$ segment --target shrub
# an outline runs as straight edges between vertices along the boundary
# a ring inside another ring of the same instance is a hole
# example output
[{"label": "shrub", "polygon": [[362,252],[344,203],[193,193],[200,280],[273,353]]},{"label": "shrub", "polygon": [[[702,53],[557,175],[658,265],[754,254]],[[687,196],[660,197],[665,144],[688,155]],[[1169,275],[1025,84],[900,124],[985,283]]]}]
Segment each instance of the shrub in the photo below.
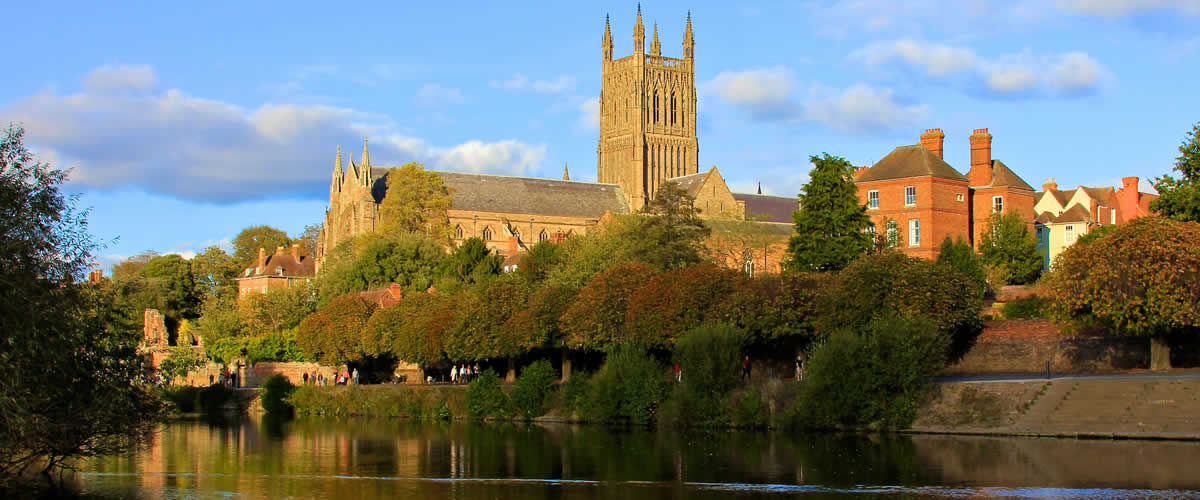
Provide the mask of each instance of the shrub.
[{"label": "shrub", "polygon": [[1048,304],[1044,298],[1036,295],[1010,302],[1004,303],[1002,307],[1003,316],[1007,319],[1026,319],[1043,318]]},{"label": "shrub", "polygon": [[589,385],[587,377],[582,373],[575,373],[566,381],[562,383],[559,391],[561,406],[570,414],[583,414],[586,410],[588,398]]},{"label": "shrub", "polygon": [[667,389],[666,375],[657,362],[640,347],[632,346],[618,346],[609,352],[605,365],[592,381],[585,412],[587,418],[601,422],[618,423],[649,424],[655,417],[656,411],[665,396]]},{"label": "shrub", "polygon": [[746,332],[726,324],[708,324],[697,328],[679,340],[676,345],[675,358],[682,371],[681,416],[686,415],[689,424],[720,424],[722,407],[730,391],[737,382],[741,366],[742,348],[746,340]]},{"label": "shrub", "polygon": [[738,427],[749,428],[766,428],[769,420],[768,411],[768,406],[759,393],[755,391],[749,390],[742,393],[733,404],[731,413],[732,415],[733,424]]},{"label": "shrub", "polygon": [[197,391],[195,404],[196,408],[206,414],[214,415],[222,412],[224,405],[233,400],[235,394],[234,390],[221,384],[214,384]]},{"label": "shrub", "polygon": [[864,426],[882,428],[902,428],[910,425],[914,417],[923,380],[942,367],[945,361],[944,336],[926,319],[907,316],[894,316],[875,319],[860,329],[845,328],[834,332],[812,351],[798,407],[799,426],[827,428],[843,426]]},{"label": "shrub", "polygon": [[263,409],[268,413],[281,415],[291,413],[294,409],[285,399],[297,388],[285,377],[280,374],[275,374],[268,378],[262,385],[260,390]]},{"label": "shrub", "polygon": [[478,378],[469,385],[466,397],[466,410],[468,415],[475,418],[510,418],[514,412],[511,401],[502,388],[498,377],[495,372],[489,369],[480,374]]},{"label": "shrub", "polygon": [[549,361],[539,360],[526,367],[521,373],[511,394],[511,400],[520,411],[523,417],[528,420],[545,414],[547,397],[553,392],[556,373]]},{"label": "shrub", "polygon": [[178,412],[183,413],[191,413],[196,411],[196,402],[200,388],[192,386],[181,386],[179,387],[172,387],[164,389],[162,393],[164,399],[173,405]]}]

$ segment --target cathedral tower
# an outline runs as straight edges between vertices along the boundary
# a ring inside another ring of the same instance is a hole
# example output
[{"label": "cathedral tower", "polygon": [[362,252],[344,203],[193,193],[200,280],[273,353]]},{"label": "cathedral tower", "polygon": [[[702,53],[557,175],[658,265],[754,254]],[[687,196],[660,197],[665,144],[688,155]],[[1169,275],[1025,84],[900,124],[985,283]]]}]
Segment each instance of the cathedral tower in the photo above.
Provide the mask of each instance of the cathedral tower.
[{"label": "cathedral tower", "polygon": [[600,135],[598,147],[598,182],[620,185],[632,210],[638,210],[654,195],[658,186],[670,178],[698,173],[698,144],[696,134],[696,94],[694,64],[694,43],[689,12],[683,43],[683,58],[661,57],[656,25],[649,55],[645,53],[645,32],[639,4],[634,30],[633,55],[614,60],[611,32],[607,18],[602,46],[603,57],[602,88],[600,99]]}]

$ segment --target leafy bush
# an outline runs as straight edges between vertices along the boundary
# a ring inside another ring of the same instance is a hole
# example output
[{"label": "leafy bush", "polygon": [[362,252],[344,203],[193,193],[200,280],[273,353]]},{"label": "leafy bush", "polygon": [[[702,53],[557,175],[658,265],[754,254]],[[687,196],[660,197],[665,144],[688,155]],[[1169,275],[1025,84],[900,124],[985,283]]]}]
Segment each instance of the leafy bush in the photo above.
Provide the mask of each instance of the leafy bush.
[{"label": "leafy bush", "polygon": [[575,373],[566,381],[562,383],[559,392],[561,406],[570,414],[582,414],[586,411],[589,389],[588,378],[582,373]]},{"label": "leafy bush", "polygon": [[1048,306],[1047,301],[1040,296],[1036,295],[1010,302],[1004,303],[1002,307],[1003,316],[1007,319],[1030,319],[1047,317],[1045,312]]},{"label": "leafy bush", "polygon": [[716,425],[720,423],[723,405],[730,391],[737,382],[741,366],[742,348],[746,340],[746,332],[726,324],[708,324],[697,328],[679,340],[676,345],[675,358],[682,371],[681,416],[686,415],[688,423]]},{"label": "leafy bush", "polygon": [[222,412],[225,404],[234,400],[235,394],[234,390],[221,384],[214,384],[197,391],[195,403],[196,408],[206,414],[214,415]]},{"label": "leafy bush", "polygon": [[539,360],[526,367],[521,373],[510,396],[512,401],[520,411],[523,417],[527,420],[543,415],[546,409],[546,402],[548,397],[554,390],[554,381],[556,377],[556,373],[549,361]]},{"label": "leafy bush", "polygon": [[275,374],[268,378],[262,385],[260,390],[261,394],[261,403],[265,411],[272,414],[286,414],[290,413],[294,410],[291,405],[287,403],[285,398],[291,394],[296,388],[287,378],[280,374]]},{"label": "leafy bush", "polygon": [[450,419],[456,412],[461,413],[464,407],[462,391],[453,391],[420,387],[386,385],[320,387],[308,385],[298,387],[283,400],[292,406],[297,415],[402,417],[416,419]]},{"label": "leafy bush", "polygon": [[514,412],[511,401],[502,388],[498,377],[495,372],[489,369],[480,374],[477,379],[469,385],[466,397],[466,411],[469,416],[477,418],[510,418]]},{"label": "leafy bush", "polygon": [[766,428],[768,424],[769,416],[768,406],[759,393],[755,391],[749,390],[739,395],[732,407],[732,416],[733,424],[738,427],[749,428]]},{"label": "leafy bush", "polygon": [[657,362],[641,348],[634,346],[618,346],[609,352],[605,365],[591,382],[585,416],[592,420],[611,423],[630,423],[642,425],[650,423],[655,417],[656,412],[667,391],[666,375]]},{"label": "leafy bush", "polygon": [[162,395],[165,400],[174,406],[177,411],[181,413],[191,413],[196,411],[196,405],[198,394],[201,388],[192,386],[180,386],[167,388],[162,391]]},{"label": "leafy bush", "polygon": [[204,361],[193,348],[186,346],[172,347],[169,353],[161,362],[159,368],[159,372],[162,376],[169,384],[179,377],[185,377],[189,371],[193,370],[203,365]]},{"label": "leafy bush", "polygon": [[863,426],[883,428],[902,428],[910,425],[915,415],[923,379],[935,373],[945,362],[944,336],[926,319],[908,316],[880,317],[858,329],[845,328],[834,332],[812,352],[798,406],[799,425],[806,427],[829,428],[843,426]]}]

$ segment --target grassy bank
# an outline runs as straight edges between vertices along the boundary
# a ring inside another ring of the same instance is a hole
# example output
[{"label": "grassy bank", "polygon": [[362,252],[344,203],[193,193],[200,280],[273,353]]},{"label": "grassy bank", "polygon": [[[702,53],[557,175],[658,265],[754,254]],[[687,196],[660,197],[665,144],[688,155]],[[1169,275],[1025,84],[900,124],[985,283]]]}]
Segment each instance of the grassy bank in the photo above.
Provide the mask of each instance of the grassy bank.
[{"label": "grassy bank", "polygon": [[299,386],[287,399],[297,415],[395,417],[421,419],[447,419],[466,416],[466,386],[385,385],[358,386]]}]

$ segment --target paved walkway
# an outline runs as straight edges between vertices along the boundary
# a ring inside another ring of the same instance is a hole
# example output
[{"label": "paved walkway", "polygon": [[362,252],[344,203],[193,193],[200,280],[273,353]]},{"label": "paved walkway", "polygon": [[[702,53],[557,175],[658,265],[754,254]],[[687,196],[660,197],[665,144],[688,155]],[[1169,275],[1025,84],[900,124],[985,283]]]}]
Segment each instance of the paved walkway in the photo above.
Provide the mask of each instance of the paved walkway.
[{"label": "paved walkway", "polygon": [[1021,382],[1043,380],[1127,380],[1150,379],[1200,379],[1200,370],[1188,369],[1186,370],[1156,371],[1138,371],[1115,373],[1091,374],[1057,374],[1051,373],[1049,377],[1044,374],[997,374],[939,377],[930,378],[931,382]]}]

